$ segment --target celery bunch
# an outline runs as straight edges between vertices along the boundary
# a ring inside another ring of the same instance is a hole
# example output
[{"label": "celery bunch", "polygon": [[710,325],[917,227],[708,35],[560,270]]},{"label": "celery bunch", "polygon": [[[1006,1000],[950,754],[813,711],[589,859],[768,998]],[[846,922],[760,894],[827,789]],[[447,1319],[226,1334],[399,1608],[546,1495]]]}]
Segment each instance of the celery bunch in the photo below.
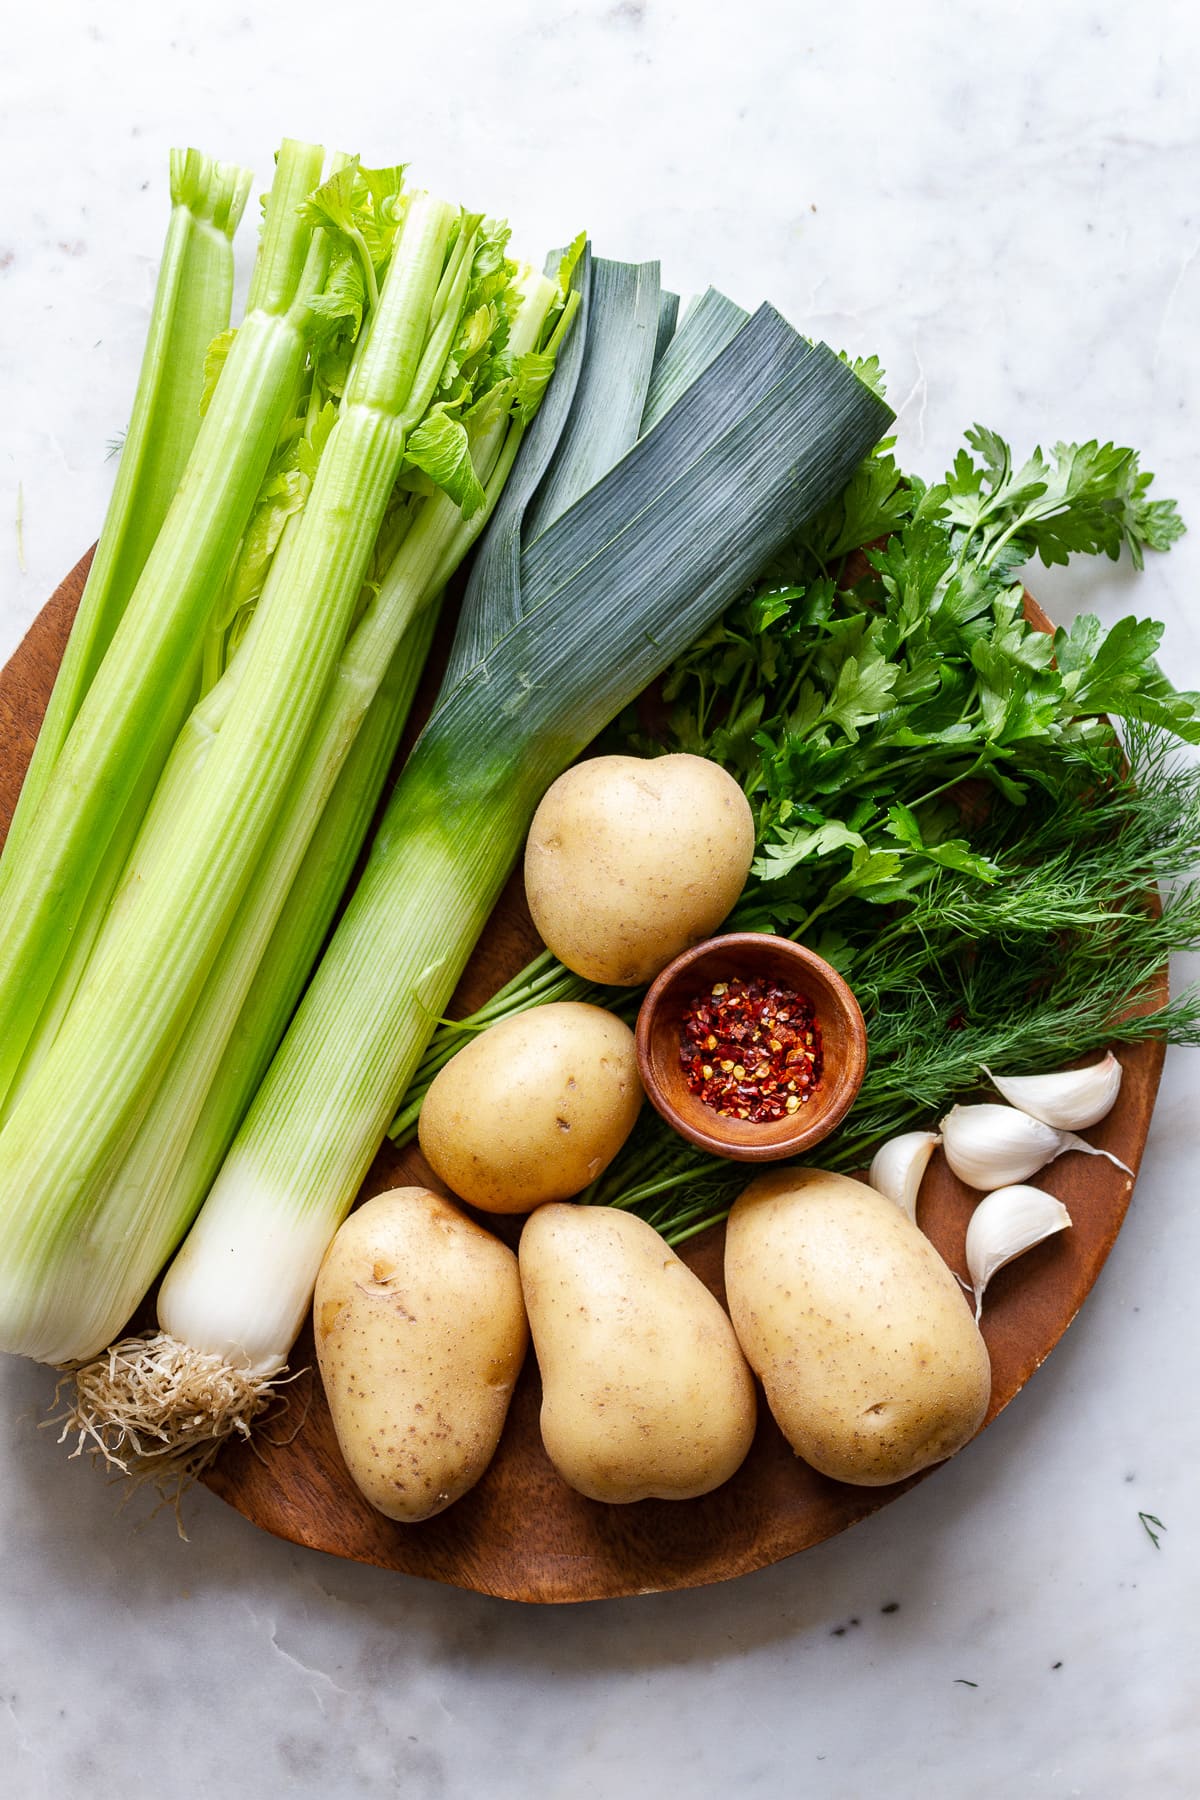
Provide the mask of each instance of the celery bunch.
[{"label": "celery bunch", "polygon": [[[37,813],[3,860],[0,997],[7,1110],[0,1136],[0,1333],[6,1347],[60,1363],[98,1350],[130,1313],[186,1227],[294,1004],[371,815],[429,644],[437,597],[489,515],[550,374],[569,308],[560,287],[509,260],[506,228],[403,185],[401,170],[369,171],[344,158],[322,186],[320,150],[285,143],[278,162],[245,319],[199,359],[205,414],[161,527],[46,778]],[[83,1096],[68,1133],[58,1128],[63,1094]]]}]

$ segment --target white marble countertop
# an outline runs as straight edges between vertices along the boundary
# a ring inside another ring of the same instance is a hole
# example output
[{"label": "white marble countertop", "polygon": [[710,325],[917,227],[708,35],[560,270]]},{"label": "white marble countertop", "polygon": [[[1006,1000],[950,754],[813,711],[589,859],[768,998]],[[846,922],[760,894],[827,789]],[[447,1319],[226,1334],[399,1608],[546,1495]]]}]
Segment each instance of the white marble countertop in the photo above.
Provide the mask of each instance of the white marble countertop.
[{"label": "white marble countertop", "polygon": [[[532,253],[586,224],[605,253],[661,257],[666,281],[687,293],[711,280],[745,302],[768,296],[802,328],[885,360],[906,465],[936,476],[971,420],[990,422],[1018,444],[1099,434],[1134,446],[1200,525],[1200,142],[1194,102],[1200,16],[1186,1],[883,5],[580,0],[571,7],[504,0],[427,9],[350,4],[60,0],[7,17],[0,90],[0,658],[98,529],[112,475],[105,446],[124,426],[165,219],[167,147],[191,142],[265,172],[280,135],[311,136],[382,162],[408,156],[431,187],[506,210]],[[1195,1795],[1200,1754],[1200,1422],[1194,1400],[1200,1256],[1196,1053],[1171,1053],[1131,1215],[1093,1296],[1046,1368],[977,1444],[903,1500],[826,1546],[726,1587],[568,1609],[528,1609],[336,1562],[263,1536],[203,1491],[192,1500],[188,1543],[165,1514],[139,1523],[98,1476],[35,1428],[54,1387],[50,1372],[8,1358],[0,1372],[0,1788],[13,1799],[404,1794],[412,1799],[787,1796],[1176,1796]],[[1200,531],[1138,577],[1109,565],[1036,578],[1051,613],[1142,611],[1167,621],[1164,664],[1181,685],[1200,687]],[[1156,1550],[1137,1517],[1143,1510],[1166,1525]]]}]

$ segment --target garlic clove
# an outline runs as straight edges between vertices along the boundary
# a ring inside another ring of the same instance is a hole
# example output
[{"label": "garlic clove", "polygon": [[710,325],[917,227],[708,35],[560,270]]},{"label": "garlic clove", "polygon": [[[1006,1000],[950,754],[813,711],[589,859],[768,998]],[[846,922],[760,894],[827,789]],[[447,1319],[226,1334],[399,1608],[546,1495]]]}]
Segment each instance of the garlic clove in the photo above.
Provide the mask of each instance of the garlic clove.
[{"label": "garlic clove", "polygon": [[984,1292],[991,1278],[1002,1267],[1048,1237],[1072,1225],[1070,1214],[1060,1201],[1038,1189],[1024,1185],[1009,1185],[991,1192],[975,1207],[966,1232],[965,1254],[976,1303],[975,1319],[980,1320]]},{"label": "garlic clove", "polygon": [[1058,1131],[1009,1106],[985,1103],[954,1106],[941,1122],[942,1148],[951,1169],[966,1185],[985,1191],[1023,1181],[1057,1156],[1062,1148]]},{"label": "garlic clove", "polygon": [[1025,1077],[997,1077],[983,1064],[984,1071],[1006,1101],[1036,1119],[1056,1128],[1077,1131],[1098,1123],[1111,1111],[1120,1091],[1123,1071],[1118,1060],[1110,1050],[1101,1061],[1086,1068]]},{"label": "garlic clove", "polygon": [[1013,1107],[990,1103],[955,1106],[940,1123],[944,1153],[951,1169],[966,1185],[984,1191],[1019,1183],[1066,1151],[1073,1149],[1104,1157],[1129,1174],[1134,1172],[1114,1154],[1091,1145],[1072,1132],[1058,1130]]},{"label": "garlic clove", "polygon": [[914,1131],[899,1135],[886,1141],[877,1152],[872,1162],[868,1177],[869,1184],[896,1204],[915,1222],[917,1198],[921,1181],[934,1149],[942,1140],[936,1132]]}]

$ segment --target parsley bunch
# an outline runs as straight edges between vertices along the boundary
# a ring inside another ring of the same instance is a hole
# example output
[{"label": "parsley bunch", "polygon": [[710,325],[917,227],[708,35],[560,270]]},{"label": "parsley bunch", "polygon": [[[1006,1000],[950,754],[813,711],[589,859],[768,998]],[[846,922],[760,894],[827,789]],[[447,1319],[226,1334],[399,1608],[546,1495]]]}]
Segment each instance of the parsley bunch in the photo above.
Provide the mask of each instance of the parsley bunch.
[{"label": "parsley bunch", "polygon": [[713,757],[739,779],[755,811],[759,851],[734,924],[810,939],[820,921],[823,951],[845,964],[847,935],[874,933],[861,908],[907,904],[946,870],[985,885],[1000,879],[980,828],[1001,803],[1022,808],[1035,790],[1082,794],[1111,774],[1116,750],[1108,717],[1139,721],[1200,744],[1200,695],[1176,692],[1154,661],[1162,627],[1129,617],[1107,630],[1090,614],[1049,636],[1028,622],[1018,569],[1035,554],[1051,564],[1078,552],[1118,556],[1124,543],[1139,564],[1146,548],[1166,549],[1184,530],[1173,502],[1147,499],[1151,478],[1130,450],[1092,443],[1036,452],[1020,467],[998,436],[977,426],[942,483],[930,486],[901,474],[887,441],[860,468],[843,494],[748,594],[670,668],[662,686],[667,722],[654,741],[627,719],[625,742],[642,751],[665,747]]}]

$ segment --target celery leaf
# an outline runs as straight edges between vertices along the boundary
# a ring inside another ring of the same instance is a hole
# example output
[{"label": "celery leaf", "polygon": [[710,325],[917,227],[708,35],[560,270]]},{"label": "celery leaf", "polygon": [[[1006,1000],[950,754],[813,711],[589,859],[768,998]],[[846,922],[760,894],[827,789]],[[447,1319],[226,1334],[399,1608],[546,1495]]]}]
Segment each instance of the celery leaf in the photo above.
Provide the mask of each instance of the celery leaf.
[{"label": "celery leaf", "polygon": [[468,434],[463,424],[443,409],[432,409],[408,437],[405,462],[426,476],[458,505],[464,518],[468,519],[484,504],[485,496],[471,460]]},{"label": "celery leaf", "polygon": [[200,407],[201,417],[207,412],[234,339],[237,334],[237,328],[231,326],[211,340],[205,353],[204,364],[204,381]]}]

